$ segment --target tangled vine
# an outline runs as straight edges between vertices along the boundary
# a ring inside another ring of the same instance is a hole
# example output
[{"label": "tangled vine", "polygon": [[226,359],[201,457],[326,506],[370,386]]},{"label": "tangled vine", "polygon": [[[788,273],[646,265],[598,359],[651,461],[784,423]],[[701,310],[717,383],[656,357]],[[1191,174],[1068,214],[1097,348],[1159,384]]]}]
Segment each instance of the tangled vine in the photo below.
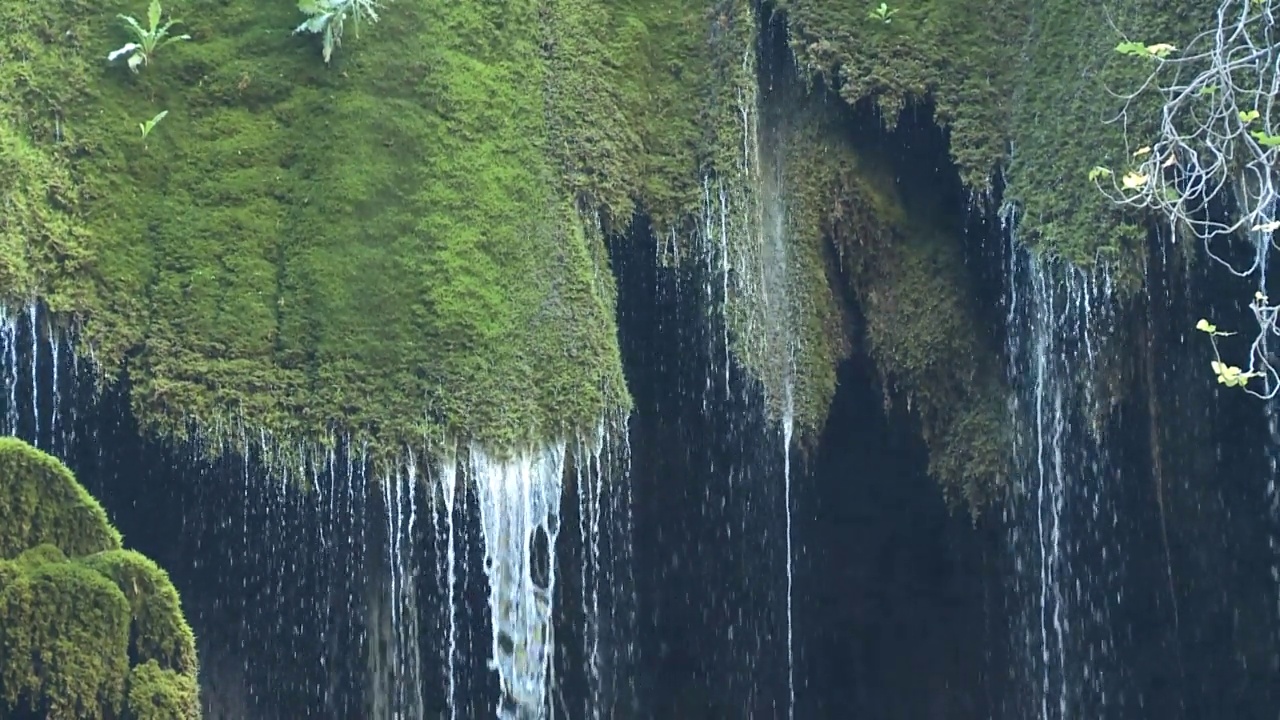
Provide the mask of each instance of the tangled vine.
[{"label": "tangled vine", "polygon": [[[1215,25],[1180,48],[1168,43],[1121,42],[1115,51],[1154,65],[1143,84],[1120,96],[1124,105],[1113,121],[1123,125],[1127,148],[1132,148],[1129,167],[1118,172],[1095,166],[1089,177],[1116,204],[1151,213],[1168,221],[1172,239],[1187,238],[1201,241],[1208,256],[1237,276],[1256,279],[1258,290],[1250,306],[1259,326],[1244,369],[1224,362],[1218,353],[1218,338],[1233,334],[1221,331],[1204,319],[1196,327],[1209,335],[1216,356],[1212,365],[1219,382],[1267,399],[1280,393],[1280,372],[1268,340],[1280,336],[1280,306],[1268,299],[1265,288],[1268,255],[1280,226],[1280,185],[1277,175],[1280,152],[1280,114],[1275,110],[1280,91],[1280,41],[1274,7],[1280,0],[1220,0]],[[1225,249],[1240,238],[1249,241],[1254,251],[1248,263],[1231,260]],[[1142,109],[1154,93],[1162,101],[1154,133],[1150,116]]]}]

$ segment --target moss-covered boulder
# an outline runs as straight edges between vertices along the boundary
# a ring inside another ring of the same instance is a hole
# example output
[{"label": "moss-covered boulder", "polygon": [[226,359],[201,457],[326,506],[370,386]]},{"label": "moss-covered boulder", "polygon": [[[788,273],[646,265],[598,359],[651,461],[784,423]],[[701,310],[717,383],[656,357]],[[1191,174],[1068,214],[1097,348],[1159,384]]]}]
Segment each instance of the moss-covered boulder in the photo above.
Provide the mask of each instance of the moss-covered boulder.
[{"label": "moss-covered boulder", "polygon": [[125,720],[187,720],[200,717],[197,681],[190,675],[164,668],[153,659],[133,668],[130,672],[127,684]]},{"label": "moss-covered boulder", "polygon": [[121,709],[129,667],[128,644],[130,620],[127,600],[111,580],[78,563],[66,559],[51,546],[44,546],[39,552],[11,561],[17,572],[9,576],[0,589],[0,705],[14,712],[30,711],[54,718],[112,717]]},{"label": "moss-covered boulder", "polygon": [[121,537],[109,524],[102,509],[59,461],[18,440],[0,437],[0,717],[39,717],[55,719],[134,718],[198,718],[197,658],[192,632],[183,615],[177,593],[166,573],[146,557],[120,547]]},{"label": "moss-covered boulder", "polygon": [[130,640],[130,655],[136,663],[158,662],[160,667],[193,676],[197,670],[194,635],[183,615],[178,595],[165,572],[151,560],[136,552],[128,550],[115,550],[100,553],[80,559],[83,564],[113,581],[129,602],[132,624]]},{"label": "moss-covered boulder", "polygon": [[12,559],[27,550],[42,545],[52,545],[68,556],[75,557],[121,548],[121,536],[109,523],[101,506],[74,478],[66,466],[53,457],[35,450],[20,440],[4,437],[0,442],[0,558]]}]

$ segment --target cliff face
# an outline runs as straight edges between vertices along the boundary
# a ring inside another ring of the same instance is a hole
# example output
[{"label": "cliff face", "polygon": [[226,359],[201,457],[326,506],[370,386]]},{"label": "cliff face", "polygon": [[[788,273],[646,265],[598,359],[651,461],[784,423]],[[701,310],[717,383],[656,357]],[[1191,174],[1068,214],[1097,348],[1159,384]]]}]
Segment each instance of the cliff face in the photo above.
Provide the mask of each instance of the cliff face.
[{"label": "cliff face", "polygon": [[[39,1],[0,8],[0,180],[6,212],[0,223],[0,294],[11,306],[39,298],[71,319],[109,378],[127,369],[136,414],[149,429],[218,443],[250,427],[321,443],[347,434],[385,457],[462,436],[504,449],[588,428],[630,404],[620,365],[607,241],[647,224],[670,263],[705,262],[723,276],[722,302],[736,359],[758,379],[774,418],[793,417],[801,437],[816,437],[835,389],[835,366],[863,340],[889,384],[917,410],[940,477],[976,500],[1000,475],[993,453],[1001,407],[995,342],[984,329],[964,257],[964,224],[943,217],[954,209],[916,208],[893,187],[901,170],[874,156],[878,129],[853,127],[840,114],[872,107],[887,129],[925,105],[948,135],[950,159],[967,193],[990,200],[1007,168],[1005,196],[1020,208],[1022,239],[1076,262],[1140,266],[1137,224],[1112,212],[1083,176],[1124,149],[1109,125],[1107,85],[1139,77],[1113,57],[1118,31],[1159,39],[1203,23],[1189,4],[1112,3],[902,0],[887,23],[847,0],[789,0],[761,10],[745,0],[522,0],[507,3],[387,2],[379,22],[350,27],[327,67],[316,37],[289,33],[304,17],[287,3],[177,4],[164,8],[193,39],[163,47],[136,75],[106,54],[130,39],[116,12],[146,19],[142,2]],[[778,60],[762,27],[784,28],[795,63]],[[865,339],[850,326],[850,299],[866,319]],[[145,138],[137,126],[162,111],[169,113]]]}]

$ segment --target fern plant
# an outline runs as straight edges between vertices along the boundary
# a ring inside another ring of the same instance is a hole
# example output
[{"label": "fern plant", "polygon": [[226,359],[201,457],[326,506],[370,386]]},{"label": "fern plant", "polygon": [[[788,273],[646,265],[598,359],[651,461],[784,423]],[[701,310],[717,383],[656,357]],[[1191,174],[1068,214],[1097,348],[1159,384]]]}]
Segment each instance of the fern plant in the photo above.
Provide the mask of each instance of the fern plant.
[{"label": "fern plant", "polygon": [[340,44],[345,22],[349,17],[356,26],[357,37],[360,20],[367,19],[372,22],[377,22],[379,18],[377,12],[381,6],[378,0],[299,0],[298,9],[309,17],[294,30],[294,34],[308,32],[323,35],[322,55],[325,63],[329,63],[334,49]]},{"label": "fern plant", "polygon": [[108,62],[112,62],[123,56],[127,57],[127,64],[130,70],[136,73],[141,65],[146,65],[160,48],[173,42],[190,40],[191,36],[186,34],[169,37],[168,32],[171,27],[182,21],[171,19],[164,25],[160,25],[162,10],[159,0],[152,0],[148,9],[148,18],[149,28],[144,29],[135,18],[121,14],[117,16],[123,20],[137,41],[128,43],[108,55]]}]

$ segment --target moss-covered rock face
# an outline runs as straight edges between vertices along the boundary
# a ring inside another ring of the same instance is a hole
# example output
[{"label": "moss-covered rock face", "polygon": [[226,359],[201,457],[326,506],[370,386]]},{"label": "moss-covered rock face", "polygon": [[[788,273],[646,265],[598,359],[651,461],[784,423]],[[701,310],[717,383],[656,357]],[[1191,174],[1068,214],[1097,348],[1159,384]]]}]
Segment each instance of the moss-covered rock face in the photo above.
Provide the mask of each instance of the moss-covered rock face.
[{"label": "moss-covered rock face", "polygon": [[1121,41],[1168,42],[1181,46],[1208,27],[1218,4],[1193,0],[1151,0],[1070,2],[1066,0],[1037,0],[1022,50],[1023,72],[1010,110],[1011,138],[1014,149],[1009,167],[1007,198],[1020,209],[1021,240],[1082,267],[1101,265],[1114,269],[1121,292],[1140,288],[1146,245],[1146,218],[1123,214],[1087,179],[1090,169],[1096,165],[1122,167],[1135,148],[1147,143],[1140,138],[1143,126],[1154,128],[1159,119],[1154,95],[1135,105],[1129,119],[1137,144],[1126,147],[1121,126],[1114,121],[1123,104],[1116,96],[1138,89],[1150,70],[1149,62],[1114,51]]},{"label": "moss-covered rock face", "polygon": [[[911,204],[897,191],[891,164],[871,147],[853,143],[844,120],[819,98],[796,105],[791,179],[799,225],[812,238],[832,248],[838,259],[829,293],[840,293],[839,284],[846,284],[864,316],[863,341],[883,380],[887,400],[898,399],[917,416],[929,453],[929,468],[951,500],[966,502],[976,512],[1001,490],[1006,476],[1008,422],[998,349],[981,322],[971,278],[967,275],[960,235],[944,223],[945,210]],[[833,304],[837,301],[814,294],[815,302]],[[836,357],[843,348],[830,348]]]},{"label": "moss-covered rock face", "polygon": [[[995,170],[1007,167],[1005,196],[1018,211],[1021,240],[1083,267],[1101,263],[1120,270],[1116,279],[1131,290],[1140,281],[1142,219],[1118,213],[1086,177],[1093,166],[1119,163],[1128,156],[1120,126],[1109,122],[1123,105],[1115,94],[1138,88],[1148,68],[1141,61],[1115,53],[1114,47],[1123,40],[1163,41],[1181,45],[1207,26],[1216,5],[1193,0],[1159,1],[1069,0],[902,0],[886,4],[894,11],[888,23],[868,16],[873,4],[846,0],[779,0],[793,30],[792,46],[804,67],[825,79],[849,104],[876,102],[888,124],[895,123],[903,106],[926,100],[937,106],[937,121],[951,132],[951,153],[967,186],[980,193],[990,189]],[[1143,118],[1130,117],[1137,127]]]},{"label": "moss-covered rock face", "polygon": [[903,0],[886,4],[892,12],[888,22],[868,16],[875,4],[858,0],[782,0],[776,5],[787,14],[796,56],[806,70],[821,78],[851,105],[874,101],[887,125],[893,126],[907,104],[933,100],[938,121],[952,130],[951,154],[967,185],[978,191],[989,190],[995,169],[1004,162],[1008,140],[1007,116],[1016,79],[1018,44],[1033,3],[1014,0]]},{"label": "moss-covered rock face", "polygon": [[183,616],[178,596],[166,573],[147,558],[120,548],[120,538],[99,506],[57,460],[13,438],[0,438],[0,717],[16,712],[54,719],[133,718],[198,718],[197,662],[192,631]]},{"label": "moss-covered rock face", "polygon": [[[149,428],[185,434],[193,423],[210,432],[244,423],[315,440],[336,429],[397,452],[428,437],[467,436],[499,448],[595,424],[604,411],[626,406],[601,237],[579,213],[576,198],[548,152],[557,97],[549,93],[547,17],[535,0],[494,5],[439,2],[390,4],[380,22],[349,33],[327,68],[320,59],[317,38],[289,34],[302,18],[290,3],[168,3],[165,12],[181,19],[194,40],[164,47],[137,75],[105,61],[106,53],[129,39],[115,13],[142,15],[146,3],[36,2],[0,8],[0,98],[4,99],[1,163],[23,171],[4,194],[19,209],[41,205],[51,178],[73,178],[56,206],[18,214],[0,238],[51,236],[43,244],[29,243],[21,266],[0,269],[4,296],[26,298],[36,290],[56,308],[83,314],[85,337],[109,370],[128,360],[135,410]],[[136,126],[163,109],[169,114],[145,140]]]}]

